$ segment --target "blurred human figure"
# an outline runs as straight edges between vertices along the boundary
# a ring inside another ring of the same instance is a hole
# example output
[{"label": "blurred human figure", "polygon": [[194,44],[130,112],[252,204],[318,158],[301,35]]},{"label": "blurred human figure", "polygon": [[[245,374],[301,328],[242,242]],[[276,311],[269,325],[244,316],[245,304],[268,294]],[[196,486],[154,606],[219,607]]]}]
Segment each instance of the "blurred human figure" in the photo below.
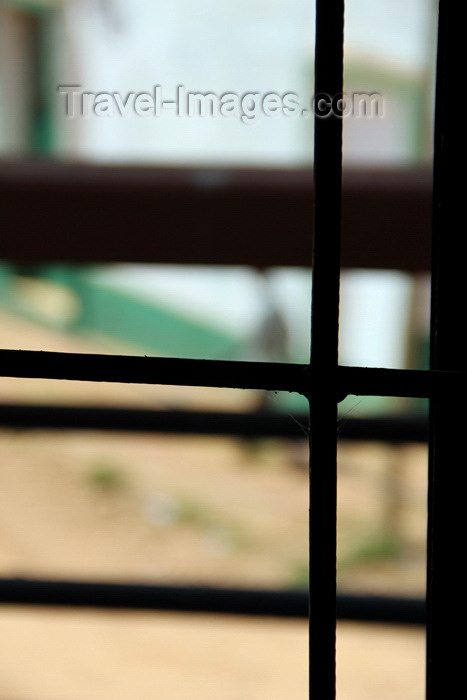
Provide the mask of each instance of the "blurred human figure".
[{"label": "blurred human figure", "polygon": [[263,310],[262,315],[251,341],[253,359],[258,361],[275,362],[287,362],[289,353],[289,332],[287,324],[282,311],[277,302],[276,294],[270,277],[267,271],[263,271],[259,274],[260,286],[260,291],[262,299]]}]

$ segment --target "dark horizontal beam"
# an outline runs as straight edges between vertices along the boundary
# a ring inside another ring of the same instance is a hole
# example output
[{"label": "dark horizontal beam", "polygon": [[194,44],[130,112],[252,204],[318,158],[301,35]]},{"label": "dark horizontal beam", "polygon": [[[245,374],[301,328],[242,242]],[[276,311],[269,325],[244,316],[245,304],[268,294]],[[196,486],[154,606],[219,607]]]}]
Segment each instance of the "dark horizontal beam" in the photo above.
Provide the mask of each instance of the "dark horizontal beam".
[{"label": "dark horizontal beam", "polygon": [[[104,382],[199,386],[293,392],[307,396],[309,392],[310,373],[308,365],[288,363],[249,362],[169,358],[146,356],[127,356],[12,350],[0,350],[0,376]],[[339,366],[338,371],[338,400],[350,395],[428,398],[439,395],[454,395],[467,391],[467,372],[373,368]]]},{"label": "dark horizontal beam", "polygon": [[[48,352],[29,350],[0,350],[0,375],[6,377],[28,377],[99,382],[115,382],[125,384],[160,384],[182,386],[201,386],[295,392],[307,396],[309,392],[309,366],[282,362],[239,362],[224,360],[195,360],[176,358],[121,355],[100,355]],[[426,398],[444,394],[453,396],[467,390],[467,372],[453,372],[426,370],[389,369],[374,367],[342,367],[338,367],[338,397],[340,401],[350,394],[358,396],[392,396]]]},{"label": "dark horizontal beam", "polygon": [[64,429],[156,433],[236,436],[245,438],[266,437],[297,439],[307,438],[308,422],[308,414],[295,416],[269,411],[259,411],[244,413],[176,410],[154,410],[127,408],[14,405],[0,405],[0,426],[12,428],[60,430]]},{"label": "dark horizontal beam", "polygon": [[375,596],[371,595],[341,595],[337,595],[337,618],[341,620],[357,621],[361,622],[409,625],[425,625],[426,619],[426,604],[424,599],[404,597]]},{"label": "dark horizontal beam", "polygon": [[424,444],[428,442],[428,416],[401,415],[400,416],[353,418],[343,417],[338,427],[338,437],[344,441],[360,441],[383,442],[392,444],[415,443],[420,443]]},{"label": "dark horizontal beam", "polygon": [[[3,233],[0,249],[0,260],[35,263],[60,262],[81,263],[124,262],[310,267],[312,244],[308,222],[313,218],[313,177],[310,169],[238,169],[165,168],[89,165],[78,163],[2,161],[0,165],[0,217]],[[429,169],[374,170],[358,169],[343,172],[342,267],[427,271],[430,265],[431,173]]]},{"label": "dark horizontal beam", "polygon": [[126,356],[11,350],[0,350],[0,376],[57,379],[104,382],[196,386],[283,391],[302,393],[307,391],[307,366],[287,363],[246,362],[149,357],[145,356]]},{"label": "dark horizontal beam", "polygon": [[308,613],[308,597],[306,592],[263,590],[228,589],[197,586],[158,586],[138,584],[121,584],[13,579],[0,579],[0,604],[8,604],[64,607],[91,607],[121,609],[162,610],[185,612],[219,613],[241,615],[304,618]]},{"label": "dark horizontal beam", "polygon": [[[295,415],[266,410],[243,413],[174,410],[153,410],[128,408],[86,407],[5,404],[0,406],[0,426],[17,429],[86,430],[234,436],[245,438],[267,437],[303,440],[308,438],[309,416],[304,413]],[[358,418],[343,418],[338,426],[338,434],[341,440],[356,441],[373,441],[393,443],[426,443],[428,438],[428,422],[425,416]]]},{"label": "dark horizontal beam", "polygon": [[467,371],[417,370],[356,367],[341,366],[338,369],[338,399],[341,400],[349,395],[424,398],[430,398],[440,396],[452,397],[458,395],[464,395],[467,391]]},{"label": "dark horizontal beam", "polygon": [[[136,584],[119,584],[13,579],[0,579],[0,604],[82,608],[161,610],[182,612],[245,615],[259,617],[307,618],[309,609],[307,592],[295,590],[253,590],[218,588],[195,586],[159,586]],[[382,623],[413,625],[424,625],[425,605],[422,599],[340,595],[337,601],[337,619]]]}]

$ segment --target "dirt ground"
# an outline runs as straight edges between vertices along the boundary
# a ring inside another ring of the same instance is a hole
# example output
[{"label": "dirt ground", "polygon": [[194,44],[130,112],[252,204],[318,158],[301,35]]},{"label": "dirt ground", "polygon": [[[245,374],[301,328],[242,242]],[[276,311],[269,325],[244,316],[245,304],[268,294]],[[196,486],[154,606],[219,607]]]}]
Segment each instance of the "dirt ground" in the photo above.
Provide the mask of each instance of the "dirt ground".
[{"label": "dirt ground", "polygon": [[[303,584],[306,576],[308,490],[305,449],[273,441],[247,443],[221,438],[176,438],[167,436],[107,435],[92,432],[12,431],[0,431],[0,576],[206,583],[213,585],[281,587]],[[113,700],[128,699],[299,700],[307,698],[307,631],[305,623],[210,616],[34,609],[0,607],[0,700]],[[416,593],[423,592],[425,457],[422,448],[353,447],[340,448],[341,586],[349,590]],[[423,696],[424,636],[422,630],[345,623],[338,629],[338,700],[421,700]],[[2,402],[127,405],[158,408],[172,406],[246,410],[258,400],[252,393],[197,389],[119,386],[37,380],[1,379]],[[1,314],[0,343],[2,347],[88,352],[120,351],[96,340],[78,341]],[[403,548],[390,549],[403,539]]]},{"label": "dirt ground", "polygon": [[[136,697],[141,700],[305,700],[307,696],[307,630],[304,622],[253,621],[249,619],[162,614],[37,611],[13,608],[0,610],[0,697],[4,700],[125,700]],[[338,631],[338,700],[423,700],[424,637],[420,630],[401,630],[389,627],[340,624]]]}]

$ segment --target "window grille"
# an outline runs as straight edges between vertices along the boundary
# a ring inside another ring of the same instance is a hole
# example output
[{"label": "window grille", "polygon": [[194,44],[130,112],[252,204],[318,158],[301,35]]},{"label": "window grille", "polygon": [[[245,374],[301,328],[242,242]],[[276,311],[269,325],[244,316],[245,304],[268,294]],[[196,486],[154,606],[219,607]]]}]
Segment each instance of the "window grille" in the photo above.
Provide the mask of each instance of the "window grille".
[{"label": "window grille", "polygon": [[[452,187],[451,167],[459,149],[456,131],[449,122],[449,96],[457,94],[452,83],[460,62],[458,44],[454,39],[454,3],[440,0],[435,134],[431,367],[428,371],[376,369],[338,366],[338,324],[341,222],[341,171],[342,119],[315,119],[314,194],[315,199],[311,358],[309,365],[86,355],[0,350],[0,364],[3,376],[134,383],[208,386],[297,392],[310,399],[310,595],[273,592],[154,587],[67,582],[0,580],[0,599],[3,603],[189,610],[310,617],[310,698],[328,700],[335,699],[335,618],[422,623],[425,617],[424,601],[336,597],[336,427],[338,402],[349,394],[431,398],[427,602],[427,700],[449,695],[459,685],[442,647],[452,638],[452,626],[460,607],[454,595],[445,598],[447,579],[456,571],[447,542],[452,542],[454,534],[463,532],[461,496],[453,473],[462,453],[461,399],[467,382],[464,366],[463,338],[455,309],[464,297],[464,235],[455,219],[461,220],[460,202]],[[207,415],[112,411],[88,411],[4,406],[0,411],[1,423],[10,425],[118,429],[164,430],[238,434],[289,434],[280,420],[271,425],[267,417],[248,427],[245,421]],[[315,94],[337,95],[342,92],[344,0],[317,0]],[[367,425],[367,437],[387,435],[388,425]],[[418,440],[426,439],[425,424],[410,426]],[[391,426],[402,435],[404,428]]]}]

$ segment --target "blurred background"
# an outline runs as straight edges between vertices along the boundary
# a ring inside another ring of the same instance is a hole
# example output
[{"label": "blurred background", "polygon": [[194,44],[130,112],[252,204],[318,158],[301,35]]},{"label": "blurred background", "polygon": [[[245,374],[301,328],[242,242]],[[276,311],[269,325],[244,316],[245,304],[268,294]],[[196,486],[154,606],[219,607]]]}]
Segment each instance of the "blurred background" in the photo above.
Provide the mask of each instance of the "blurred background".
[{"label": "blurred background", "polygon": [[[122,407],[244,413],[266,410],[300,423],[303,439],[238,439],[233,437],[12,429],[1,429],[0,577],[7,577],[212,585],[283,589],[307,587],[307,404],[296,396],[245,391],[0,379],[4,407],[27,405]],[[314,4],[303,0],[250,0],[246,2],[119,0],[0,1],[0,168],[29,162],[139,168],[185,168],[220,179],[227,168],[308,172],[313,160],[313,119],[277,115],[246,124],[237,118],[178,117],[169,109],[160,116],[67,117],[59,86],[76,85],[91,93],[149,93],[159,84],[167,100],[174,99],[178,85],[202,93],[294,93],[307,105],[313,94]],[[74,259],[34,263],[0,257],[0,346],[5,348],[307,363],[310,351],[311,247],[300,266],[210,265],[76,263]],[[0,607],[0,699],[71,700],[140,698],[305,698],[307,694],[307,624],[159,614],[56,611]],[[426,446],[422,441],[345,441],[345,425],[351,418],[425,418],[425,402],[352,396],[341,404],[339,462],[339,591],[422,597],[425,589]],[[430,170],[436,21],[434,0],[353,0],[346,9],[346,92],[376,92],[384,98],[384,115],[376,118],[347,117],[344,121],[344,165],[351,174],[385,170],[396,177]],[[421,269],[415,273],[402,264],[399,269],[343,269],[340,364],[421,369],[427,365],[430,276]],[[422,629],[340,623],[338,635],[338,700],[422,698],[424,685],[424,634]]]}]

